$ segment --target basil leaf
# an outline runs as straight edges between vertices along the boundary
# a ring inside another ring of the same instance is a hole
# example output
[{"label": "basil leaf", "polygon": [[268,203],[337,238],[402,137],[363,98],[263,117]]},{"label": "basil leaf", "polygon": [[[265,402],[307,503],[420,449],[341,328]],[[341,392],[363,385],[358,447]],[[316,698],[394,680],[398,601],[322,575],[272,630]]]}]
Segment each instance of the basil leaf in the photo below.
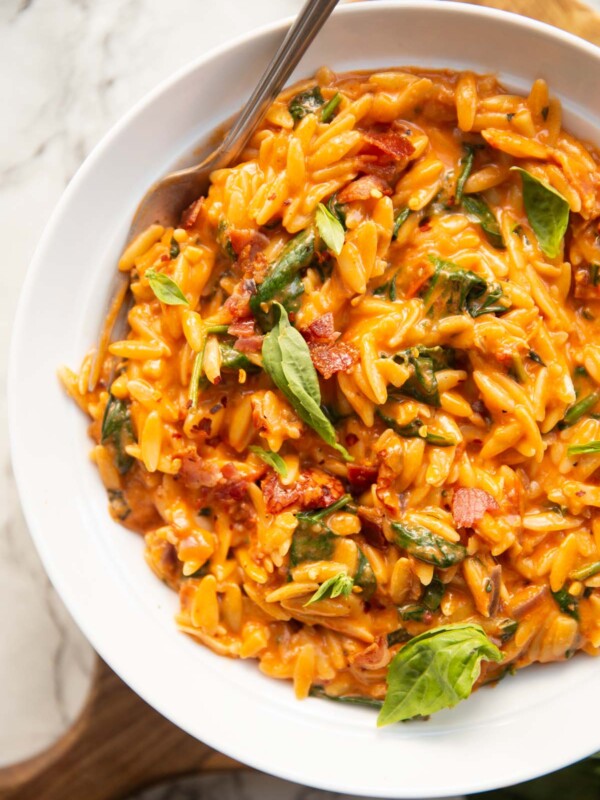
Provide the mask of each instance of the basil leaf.
[{"label": "basil leaf", "polygon": [[497,249],[505,249],[505,247],[499,223],[491,210],[485,200],[476,194],[464,197],[462,205],[469,215],[476,218],[490,243]]},{"label": "basil leaf", "polygon": [[587,396],[568,408],[563,419],[558,426],[561,429],[571,426],[581,419],[585,415],[600,401],[600,391],[596,391]]},{"label": "basil leaf", "polygon": [[126,446],[135,442],[131,417],[128,407],[122,400],[118,399],[111,394],[104,412],[101,429],[101,444],[112,443],[115,449],[115,459],[118,470],[121,474],[126,474],[133,464],[134,460],[126,451]]},{"label": "basil leaf", "polygon": [[337,92],[334,96],[322,106],[321,113],[321,121],[326,123],[330,121],[342,99],[341,93]]},{"label": "basil leaf", "polygon": [[408,207],[400,209],[395,213],[394,220],[394,224],[392,236],[392,241],[396,240],[400,229],[406,221],[410,215],[411,211]]},{"label": "basil leaf", "polygon": [[276,471],[282,477],[287,477],[288,472],[286,463],[280,455],[270,450],[266,450],[259,446],[249,446],[248,449],[257,456],[265,463]]},{"label": "basil leaf", "polygon": [[330,212],[340,223],[345,230],[346,228],[346,218],[345,205],[338,202],[337,197],[337,192],[330,197],[327,203],[327,208]]},{"label": "basil leaf", "polygon": [[354,583],[353,579],[344,572],[339,573],[325,581],[307,602],[302,607],[306,607],[323,599],[330,598],[334,599],[340,595],[347,597],[351,594]]},{"label": "basil leaf", "polygon": [[288,315],[281,304],[273,303],[279,311],[279,320],[272,330],[266,335],[262,347],[263,367],[275,384],[286,397],[302,420],[312,428],[328,444],[341,453],[345,460],[353,459],[341,444],[336,442],[336,433],[331,423],[320,408],[321,397],[318,377],[310,356],[308,345],[302,336],[289,322]]},{"label": "basil leaf", "polygon": [[583,454],[592,454],[600,452],[600,441],[596,440],[585,444],[573,445],[568,447],[568,456]]},{"label": "basil leaf", "polygon": [[388,672],[388,687],[385,700],[377,721],[379,727],[418,716],[427,716],[445,708],[450,708],[469,696],[481,670],[481,661],[486,660],[498,662],[502,661],[502,652],[487,638],[481,626],[470,624],[458,624],[442,626],[418,635],[405,644],[392,660]]},{"label": "basil leaf", "polygon": [[568,202],[561,194],[520,167],[512,167],[511,170],[517,171],[521,174],[522,182],[524,207],[530,224],[538,240],[540,247],[544,254],[550,258],[555,258],[559,255],[562,241],[568,227],[570,210]]},{"label": "basil leaf", "polygon": [[466,547],[450,542],[421,525],[408,525],[398,522],[392,522],[391,527],[397,546],[405,550],[419,560],[429,563],[441,568],[448,568],[463,561],[466,556]]},{"label": "basil leaf", "polygon": [[445,586],[438,577],[434,576],[431,582],[427,587],[422,602],[426,609],[432,612],[438,610],[445,592]]},{"label": "basil leaf", "polygon": [[354,578],[354,584],[362,589],[360,598],[366,602],[369,601],[377,589],[377,581],[371,565],[369,561],[360,548],[358,550],[358,563],[356,572]]},{"label": "basil leaf", "polygon": [[469,176],[472,170],[475,154],[475,148],[469,145],[464,146],[466,153],[461,160],[461,170],[457,182],[455,196],[455,204],[460,204],[463,196],[464,187]]},{"label": "basil leaf", "polygon": [[145,278],[148,280],[150,287],[155,295],[162,303],[173,306],[180,305],[190,305],[177,283],[165,274],[156,272],[154,269],[148,269],[145,274]]},{"label": "basil leaf", "polygon": [[340,222],[329,210],[324,204],[320,203],[317,206],[315,219],[317,228],[320,236],[327,246],[336,256],[340,254],[344,244],[345,237],[344,228]]},{"label": "basil leaf", "polygon": [[311,89],[306,90],[294,96],[291,100],[288,106],[289,111],[295,122],[298,122],[308,114],[316,112],[325,102],[319,87],[316,86]]}]

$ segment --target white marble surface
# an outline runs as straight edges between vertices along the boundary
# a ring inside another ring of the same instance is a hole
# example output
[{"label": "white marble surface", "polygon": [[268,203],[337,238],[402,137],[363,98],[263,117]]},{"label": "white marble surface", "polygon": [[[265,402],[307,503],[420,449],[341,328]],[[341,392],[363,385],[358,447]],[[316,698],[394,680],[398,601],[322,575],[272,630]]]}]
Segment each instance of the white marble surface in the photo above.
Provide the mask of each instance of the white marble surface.
[{"label": "white marble surface", "polygon": [[[28,536],[12,478],[8,451],[5,390],[8,347],[14,308],[26,268],[44,225],[69,179],[98,140],[127,109],[155,84],[204,50],[244,31],[298,10],[302,0],[0,0],[0,93],[3,117],[0,126],[0,239],[2,243],[0,309],[0,681],[0,767],[32,754],[51,743],[73,720],[86,694],[93,654],[49,584]],[[315,800],[326,795],[250,773],[218,779],[206,778],[144,793],[143,800],[172,800],[199,797]]]}]

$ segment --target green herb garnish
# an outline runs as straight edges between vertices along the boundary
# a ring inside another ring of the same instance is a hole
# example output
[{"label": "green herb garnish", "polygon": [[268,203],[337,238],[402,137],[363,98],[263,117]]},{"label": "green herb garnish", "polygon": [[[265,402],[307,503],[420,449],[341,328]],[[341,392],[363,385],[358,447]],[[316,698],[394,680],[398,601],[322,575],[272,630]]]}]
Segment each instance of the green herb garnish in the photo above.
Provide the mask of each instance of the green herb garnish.
[{"label": "green herb garnish", "polygon": [[550,258],[555,258],[559,255],[562,241],[568,226],[570,209],[567,200],[553,188],[536,178],[524,169],[516,167],[510,169],[520,172],[522,180],[524,206],[530,224],[534,232],[543,253]]},{"label": "green herb garnish", "polygon": [[394,224],[392,236],[392,240],[395,241],[402,226],[407,220],[411,213],[411,210],[407,207],[396,210],[394,217]]},{"label": "green herb garnish", "polygon": [[180,305],[189,305],[188,301],[183,293],[177,283],[165,274],[156,272],[154,269],[148,269],[145,273],[145,277],[148,281],[150,287],[157,298],[164,304],[173,306]]},{"label": "green herb garnish", "polygon": [[344,229],[337,217],[333,215],[329,209],[321,203],[319,203],[316,210],[315,220],[319,235],[330,251],[336,255],[340,254],[344,244],[345,236]]},{"label": "green herb garnish", "polygon": [[262,461],[273,469],[282,477],[287,477],[288,472],[286,463],[280,455],[270,450],[266,450],[259,446],[254,445],[247,447],[250,451],[259,457]]},{"label": "green herb garnish", "polygon": [[290,402],[297,414],[328,444],[339,452],[347,460],[353,459],[343,446],[336,441],[335,429],[320,407],[321,395],[317,373],[311,359],[309,348],[303,337],[289,322],[288,315],[281,304],[273,303],[279,312],[279,318],[275,326],[265,337],[262,348],[263,364],[265,370],[275,384]]},{"label": "green herb garnish", "polygon": [[316,86],[311,89],[306,90],[294,96],[291,100],[288,106],[289,111],[295,122],[299,121],[310,113],[314,113],[325,104],[320,88]]},{"label": "green herb garnish", "polygon": [[378,727],[419,716],[427,716],[445,708],[450,708],[469,696],[481,670],[481,661],[486,660],[498,662],[502,661],[502,653],[487,637],[480,626],[471,624],[459,624],[438,627],[414,637],[394,656],[388,671],[388,688],[384,704],[378,717]]},{"label": "green herb garnish", "polygon": [[101,444],[111,443],[115,449],[117,470],[122,474],[126,474],[133,464],[134,460],[126,451],[126,446],[135,443],[132,422],[128,406],[121,400],[110,394],[104,413],[101,428]]},{"label": "green herb garnish", "polygon": [[325,581],[313,595],[302,607],[307,607],[314,603],[324,599],[330,598],[334,599],[339,596],[348,597],[352,592],[354,584],[354,580],[344,572],[339,573]]},{"label": "green herb garnish", "polygon": [[466,182],[472,170],[475,156],[475,148],[467,144],[463,146],[466,152],[460,161],[461,169],[456,185],[455,202],[457,205],[461,203]]},{"label": "green herb garnish", "polygon": [[564,586],[557,592],[551,592],[554,599],[560,608],[561,612],[570,616],[577,620],[579,619],[578,598],[570,594]]},{"label": "green herb garnish", "polygon": [[440,568],[448,568],[463,561],[466,556],[466,548],[462,545],[450,542],[421,525],[409,525],[398,522],[390,522],[396,545],[415,557],[419,560],[432,564]]},{"label": "green herb garnish", "polygon": [[587,444],[572,445],[568,447],[568,455],[570,456],[584,454],[594,454],[600,452],[600,440],[596,440],[586,443]]},{"label": "green herb garnish", "polygon": [[325,123],[329,122],[333,116],[342,99],[341,93],[337,92],[331,99],[324,104],[321,109],[321,121]]},{"label": "green herb garnish", "polygon": [[600,391],[595,391],[568,408],[563,419],[559,424],[559,428],[562,429],[571,426],[581,419],[585,415],[600,401]]},{"label": "green herb garnish", "polygon": [[466,196],[463,200],[463,206],[469,215],[476,218],[488,240],[495,248],[504,250],[505,246],[497,219],[484,199],[478,195],[474,194]]}]

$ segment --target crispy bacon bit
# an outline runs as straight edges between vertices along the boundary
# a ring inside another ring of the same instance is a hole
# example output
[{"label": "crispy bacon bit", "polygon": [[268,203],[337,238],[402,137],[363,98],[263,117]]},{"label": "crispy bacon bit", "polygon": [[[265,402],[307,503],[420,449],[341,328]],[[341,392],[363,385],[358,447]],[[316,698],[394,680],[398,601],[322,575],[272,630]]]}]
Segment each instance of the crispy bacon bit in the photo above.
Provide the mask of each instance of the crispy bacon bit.
[{"label": "crispy bacon bit", "polygon": [[381,510],[364,506],[359,506],[357,511],[361,524],[361,532],[367,543],[376,549],[381,550],[387,549],[389,543],[385,537],[383,530],[383,514]]},{"label": "crispy bacon bit", "polygon": [[242,251],[239,256],[238,265],[242,272],[245,279],[250,279],[256,282],[262,282],[268,268],[268,263],[264,253],[256,248],[255,245],[247,245]]},{"label": "crispy bacon bit", "polygon": [[351,665],[360,669],[373,670],[381,669],[387,666],[391,659],[392,655],[388,647],[386,637],[378,636],[373,643],[367,646],[366,648],[351,659]]},{"label": "crispy bacon bit", "polygon": [[349,184],[340,191],[337,197],[338,202],[343,204],[360,200],[364,200],[383,195],[391,195],[392,191],[388,183],[382,178],[376,175],[366,175],[361,177]]},{"label": "crispy bacon bit", "polygon": [[250,306],[249,304],[252,293],[246,289],[244,285],[238,285],[233,293],[225,302],[224,306],[230,313],[234,322],[239,320],[248,318],[250,315]]},{"label": "crispy bacon bit", "polygon": [[590,265],[577,268],[573,270],[574,282],[574,294],[577,299],[596,300],[600,299],[600,277],[597,265]]},{"label": "crispy bacon bit", "polygon": [[359,361],[359,354],[357,349],[351,344],[342,342],[331,345],[321,344],[309,345],[311,358],[315,367],[326,379],[330,378],[333,374],[340,372],[347,372]]},{"label": "crispy bacon bit", "polygon": [[302,334],[309,344],[333,344],[339,338],[340,333],[335,331],[334,326],[334,318],[332,313],[328,312],[314,320],[309,326],[301,331]]},{"label": "crispy bacon bit", "polygon": [[348,464],[348,480],[352,489],[353,494],[360,494],[367,490],[377,479],[378,467],[370,465],[364,465]]},{"label": "crispy bacon bit", "polygon": [[217,465],[202,458],[193,450],[179,456],[181,459],[181,467],[179,473],[186,487],[191,489],[212,488],[218,484],[222,477],[221,472]]},{"label": "crispy bacon bit", "polygon": [[239,338],[235,341],[233,347],[238,351],[244,353],[257,353],[261,351],[264,338],[265,336],[257,335],[247,337]]},{"label": "crispy bacon bit", "polygon": [[294,485],[284,486],[275,474],[270,474],[261,484],[262,491],[265,499],[267,511],[273,514],[278,513],[296,504],[303,510],[329,507],[344,494],[344,487],[339,480],[325,471],[315,468],[311,468],[302,472]]},{"label": "crispy bacon bit", "polygon": [[253,318],[249,318],[245,319],[239,319],[229,325],[228,334],[235,337],[240,338],[250,337],[255,335],[255,322]]},{"label": "crispy bacon bit", "polygon": [[470,527],[475,523],[481,520],[486,512],[491,511],[498,510],[499,506],[495,499],[488,493],[483,490],[475,488],[460,488],[455,491],[452,502],[452,512],[455,523],[458,527]]},{"label": "crispy bacon bit", "polygon": [[414,153],[414,147],[407,137],[397,132],[391,131],[382,133],[367,133],[364,137],[367,146],[363,148],[363,152],[373,152],[378,155],[382,156],[387,160],[406,163],[411,155]]},{"label": "crispy bacon bit", "polygon": [[263,249],[268,245],[269,241],[267,237],[258,231],[245,229],[241,230],[233,228],[230,228],[227,233],[232,247],[238,258],[248,245],[256,251]]},{"label": "crispy bacon bit", "polygon": [[186,229],[192,228],[197,223],[200,212],[204,203],[204,198],[201,197],[196,200],[182,212],[181,219],[181,226]]}]

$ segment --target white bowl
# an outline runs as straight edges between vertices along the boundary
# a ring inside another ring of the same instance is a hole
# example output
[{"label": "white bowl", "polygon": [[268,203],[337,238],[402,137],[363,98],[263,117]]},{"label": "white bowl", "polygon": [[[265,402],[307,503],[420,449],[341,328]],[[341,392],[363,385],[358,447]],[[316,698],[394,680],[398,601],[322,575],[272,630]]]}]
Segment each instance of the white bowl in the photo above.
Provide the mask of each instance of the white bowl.
[{"label": "white bowl", "polygon": [[[287,779],[337,791],[383,797],[428,797],[473,792],[519,782],[563,766],[600,749],[600,662],[582,655],[568,663],[529,669],[491,689],[486,687],[453,710],[441,712],[429,721],[377,729],[373,712],[313,699],[297,703],[290,685],[261,675],[255,662],[224,660],[176,631],[176,595],[158,581],[144,563],[141,538],[110,521],[104,489],[88,456],[87,420],[61,390],[55,373],[60,362],[76,366],[98,333],[115,264],[132,215],[146,188],[214,127],[240,107],[290,22],[282,22],[244,37],[201,58],[154,91],[105,137],[75,176],[51,219],[28,274],[16,319],[10,369],[9,403],[13,459],[25,514],[48,573],[79,625],[103,658],[145,700],[188,733],[241,761]],[[307,76],[324,63],[338,70],[403,65],[463,68],[498,73],[506,85],[525,92],[536,77],[544,76],[565,105],[567,127],[585,139],[600,141],[599,50],[581,40],[525,18],[460,4],[415,1],[359,4],[338,9],[298,69],[296,77]]]}]

